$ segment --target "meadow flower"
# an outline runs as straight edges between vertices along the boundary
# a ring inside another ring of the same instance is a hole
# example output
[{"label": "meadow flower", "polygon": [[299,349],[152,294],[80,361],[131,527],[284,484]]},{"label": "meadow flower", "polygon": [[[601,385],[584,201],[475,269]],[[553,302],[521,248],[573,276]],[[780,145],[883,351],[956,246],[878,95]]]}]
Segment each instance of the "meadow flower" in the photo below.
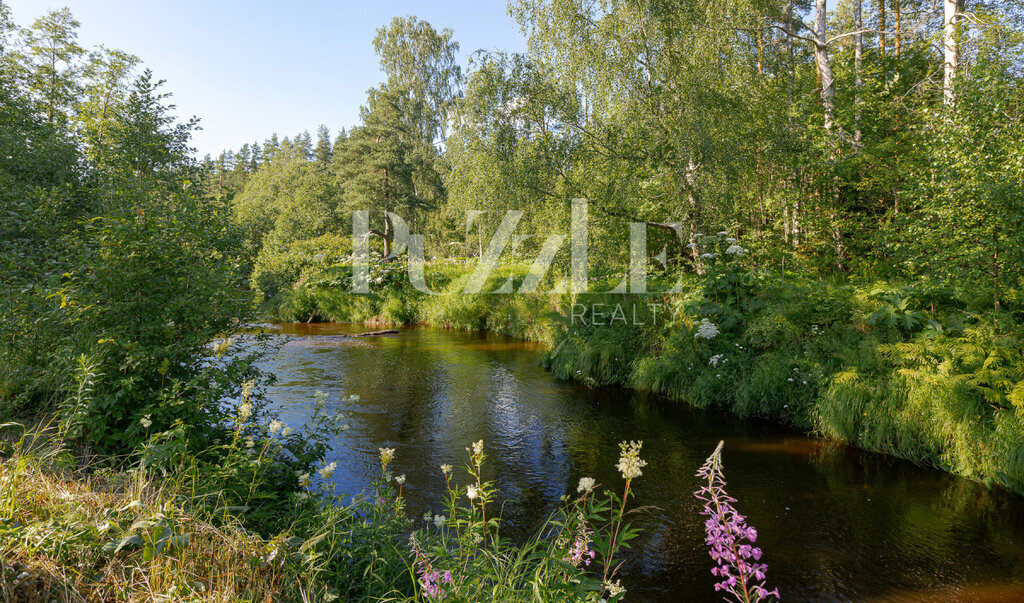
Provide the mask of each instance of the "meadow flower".
[{"label": "meadow flower", "polygon": [[617,580],[613,583],[609,581],[604,583],[603,586],[608,593],[610,599],[616,596],[626,592],[626,588],[622,587],[619,580]]},{"label": "meadow flower", "polygon": [[449,464],[441,464],[440,468],[442,472],[445,476],[449,475],[452,471],[452,466]]},{"label": "meadow flower", "polygon": [[577,490],[578,493],[588,492],[594,487],[595,483],[595,479],[590,477],[584,477],[580,478]]},{"label": "meadow flower", "polygon": [[400,486],[404,484],[406,480],[406,478],[405,474],[403,474],[396,477],[395,478],[396,483]]},{"label": "meadow flower", "polygon": [[228,338],[218,343],[214,348],[214,353],[217,358],[221,358],[236,341],[232,338]]},{"label": "meadow flower", "polygon": [[728,232],[726,231],[719,231],[717,234],[717,236],[722,237],[724,237],[728,235]]},{"label": "meadow flower", "polygon": [[738,257],[740,257],[746,254],[747,250],[737,244],[733,244],[727,248],[725,252],[726,254],[735,255]]},{"label": "meadow flower", "polygon": [[626,442],[624,441],[620,443],[620,458],[616,467],[620,472],[625,480],[631,480],[642,475],[641,468],[647,465],[646,461],[640,460],[639,453],[642,446],[642,441],[634,441]]},{"label": "meadow flower", "polygon": [[437,528],[443,527],[446,521],[446,517],[443,515],[435,515],[433,518],[433,522]]},{"label": "meadow flower", "polygon": [[467,487],[466,494],[470,501],[474,500],[479,494],[479,489],[475,486],[471,485]]},{"label": "meadow flower", "polygon": [[141,423],[143,427],[148,429],[152,424],[152,421],[150,420],[151,414],[147,414],[142,418],[140,419],[140,423]]},{"label": "meadow flower", "polygon": [[268,428],[271,434],[275,434],[286,426],[282,421],[275,419],[269,423]]},{"label": "meadow flower", "polygon": [[249,380],[244,382],[243,381],[242,392],[242,397],[246,398],[250,397],[254,389],[255,385],[254,380]]},{"label": "meadow flower", "polygon": [[483,440],[480,440],[472,444],[472,451],[474,455],[480,455],[483,451]]},{"label": "meadow flower", "polygon": [[301,472],[303,473],[296,472],[296,473],[300,486],[305,488],[311,486],[311,480],[310,476],[308,472]]},{"label": "meadow flower", "polygon": [[323,467],[318,472],[321,477],[326,480],[331,478],[337,466],[337,462],[331,462],[330,464]]},{"label": "meadow flower", "polygon": [[454,579],[450,571],[439,572],[435,570],[427,556],[420,547],[414,533],[409,540],[415,559],[414,565],[419,576],[419,584],[424,589],[425,598],[438,600],[446,598],[447,593],[441,586],[453,584]]},{"label": "meadow flower", "polygon": [[385,467],[393,461],[395,454],[395,449],[391,448],[379,448],[379,452],[381,463]]},{"label": "meadow flower", "polygon": [[255,446],[255,442],[252,436],[249,436],[245,438],[245,444],[246,448],[251,449]]},{"label": "meadow flower", "polygon": [[720,362],[726,361],[724,354],[719,354],[712,356],[709,360],[709,365],[713,367],[717,367]]},{"label": "meadow flower", "polygon": [[286,437],[292,434],[295,431],[290,427],[285,426],[281,433],[281,437]]},{"label": "meadow flower", "polygon": [[703,259],[713,259],[718,257],[718,254],[714,252],[705,252],[707,253],[703,253],[699,256]]},{"label": "meadow flower", "polygon": [[717,564],[710,572],[720,580],[714,586],[716,591],[723,590],[741,601],[759,601],[770,596],[780,597],[778,590],[768,591],[765,587],[767,564],[758,563],[762,555],[761,549],[751,545],[757,540],[757,529],[746,525],[746,518],[738,513],[731,505],[737,501],[725,492],[725,481],[721,463],[721,451],[725,443],[721,441],[716,449],[697,473],[697,477],[704,479],[706,483],[694,495],[705,504],[701,513],[708,518],[705,522],[706,542],[710,548],[709,555]]},{"label": "meadow flower", "polygon": [[252,414],[252,404],[247,401],[240,405],[238,411],[238,415],[239,423],[245,422]]},{"label": "meadow flower", "polygon": [[703,318],[697,323],[696,328],[695,338],[704,339],[711,340],[720,333],[718,326],[707,318]]}]

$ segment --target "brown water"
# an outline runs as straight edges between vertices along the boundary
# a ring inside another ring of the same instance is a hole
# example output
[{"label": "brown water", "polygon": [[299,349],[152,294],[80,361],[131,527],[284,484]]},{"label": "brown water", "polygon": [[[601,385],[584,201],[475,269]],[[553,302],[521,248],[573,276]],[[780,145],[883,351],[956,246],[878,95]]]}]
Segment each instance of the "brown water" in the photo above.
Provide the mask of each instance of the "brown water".
[{"label": "brown water", "polygon": [[[334,480],[342,491],[355,493],[365,488],[379,471],[377,449],[383,446],[396,448],[395,474],[407,474],[404,490],[412,518],[437,509],[444,482],[438,465],[463,466],[469,443],[484,439],[491,478],[507,501],[503,511],[505,533],[529,534],[559,506],[559,496],[574,491],[580,476],[592,476],[604,484],[622,484],[614,468],[620,440],[642,439],[647,468],[635,484],[636,504],[658,507],[636,521],[645,528],[621,570],[632,601],[716,600],[698,505],[691,493],[698,486],[693,474],[720,440],[725,440],[724,463],[729,493],[739,499],[738,508],[759,531],[771,587],[778,587],[786,600],[999,601],[1024,600],[1024,499],[909,463],[808,438],[787,428],[688,408],[649,395],[616,388],[594,389],[557,381],[538,366],[539,350],[530,344],[499,337],[428,329],[405,329],[397,336],[351,340],[338,336],[352,330],[342,325],[286,325],[278,328],[286,343],[265,366],[280,377],[270,393],[287,424],[302,424],[316,389],[330,394],[330,405],[347,413],[352,429],[339,438],[329,459],[339,461]],[[360,401],[343,406],[340,399],[358,393]]]}]

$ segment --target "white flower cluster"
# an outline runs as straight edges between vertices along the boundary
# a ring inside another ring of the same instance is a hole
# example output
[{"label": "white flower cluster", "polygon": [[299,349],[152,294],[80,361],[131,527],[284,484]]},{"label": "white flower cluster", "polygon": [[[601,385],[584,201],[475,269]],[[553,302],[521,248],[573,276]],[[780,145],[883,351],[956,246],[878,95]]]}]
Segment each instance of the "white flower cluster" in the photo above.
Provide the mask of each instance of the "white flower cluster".
[{"label": "white flower cluster", "polygon": [[709,365],[713,367],[718,367],[720,363],[728,362],[724,354],[716,354],[709,359]]},{"label": "white flower cluster", "polygon": [[577,490],[578,493],[588,492],[593,489],[595,483],[595,479],[590,477],[583,477],[579,479],[579,484]]},{"label": "white flower cluster", "polygon": [[329,479],[333,476],[333,472],[334,472],[337,466],[337,462],[331,462],[330,464],[325,466],[321,469],[318,472],[323,479]]},{"label": "white flower cluster", "polygon": [[707,318],[703,318],[697,323],[696,328],[695,338],[711,340],[720,333],[718,326]]},{"label": "white flower cluster", "polygon": [[727,254],[734,255],[738,257],[741,257],[749,251],[737,244],[733,244],[728,247],[725,252]]},{"label": "white flower cluster", "polygon": [[620,458],[616,467],[620,472],[625,480],[630,480],[642,475],[641,468],[647,465],[646,461],[640,459],[639,454],[642,445],[642,441],[632,441],[628,442],[620,442]]}]

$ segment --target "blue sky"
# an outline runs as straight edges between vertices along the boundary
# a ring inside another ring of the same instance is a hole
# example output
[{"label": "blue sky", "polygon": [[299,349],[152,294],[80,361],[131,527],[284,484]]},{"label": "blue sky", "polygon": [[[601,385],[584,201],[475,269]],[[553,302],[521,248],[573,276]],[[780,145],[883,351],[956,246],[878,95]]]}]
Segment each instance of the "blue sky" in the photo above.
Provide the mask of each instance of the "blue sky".
[{"label": "blue sky", "polygon": [[463,68],[469,55],[478,49],[524,50],[525,43],[516,24],[507,16],[505,0],[449,1],[442,0],[333,2],[326,1],[210,0],[6,0],[17,24],[26,26],[50,8],[69,7],[81,24],[79,39],[83,46],[103,45],[128,51],[140,57],[159,79],[164,79],[181,116],[200,116],[202,129],[193,139],[200,156],[268,138],[273,133],[291,136],[307,128],[313,135],[321,122],[335,131],[358,123],[358,107],[364,102],[366,90],[383,80],[372,45],[376,29],[398,15],[415,15],[430,22],[436,28],[451,27],[461,47]]}]

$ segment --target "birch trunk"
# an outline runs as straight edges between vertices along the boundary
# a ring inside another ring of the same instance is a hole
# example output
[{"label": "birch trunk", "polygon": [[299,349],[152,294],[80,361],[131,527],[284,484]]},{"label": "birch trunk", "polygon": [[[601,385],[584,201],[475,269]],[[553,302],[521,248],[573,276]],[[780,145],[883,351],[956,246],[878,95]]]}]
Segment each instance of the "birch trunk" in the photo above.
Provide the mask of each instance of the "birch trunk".
[{"label": "birch trunk", "polygon": [[959,15],[963,7],[963,0],[944,0],[944,21],[943,34],[944,56],[944,83],[943,88],[945,104],[949,107],[954,107],[956,103],[955,84],[959,63],[959,52],[957,30],[957,25],[959,21]]},{"label": "birch trunk", "polygon": [[854,98],[856,127],[854,137],[856,142],[860,142],[861,138],[861,97],[862,81],[861,76],[863,49],[863,37],[862,0],[853,0],[854,20],[855,33],[854,72],[855,96]]},{"label": "birch trunk", "polygon": [[816,11],[815,28],[815,59],[821,80],[821,96],[825,113],[825,129],[831,132],[834,125],[834,100],[835,96],[833,75],[830,65],[826,45],[826,20],[827,0],[815,0]]}]

